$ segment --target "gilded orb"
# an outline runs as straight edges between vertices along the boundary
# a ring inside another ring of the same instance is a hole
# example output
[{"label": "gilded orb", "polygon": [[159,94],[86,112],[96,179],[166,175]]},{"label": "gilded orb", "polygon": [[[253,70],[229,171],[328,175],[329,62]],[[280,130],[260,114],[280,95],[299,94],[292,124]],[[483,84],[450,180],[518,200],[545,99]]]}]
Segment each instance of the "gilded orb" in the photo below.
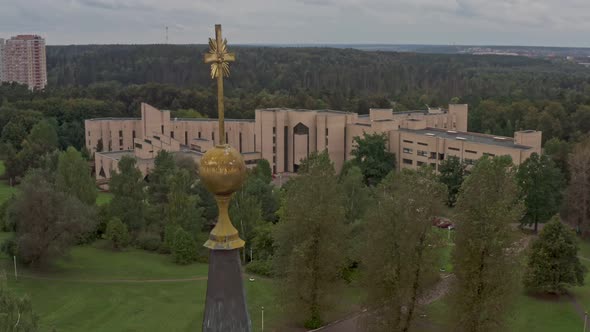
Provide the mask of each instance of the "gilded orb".
[{"label": "gilded orb", "polygon": [[235,149],[226,144],[216,146],[205,153],[200,162],[200,166],[199,170],[201,179],[208,190],[215,195],[220,196],[227,196],[239,190],[245,179],[246,175],[246,167],[242,155]]}]

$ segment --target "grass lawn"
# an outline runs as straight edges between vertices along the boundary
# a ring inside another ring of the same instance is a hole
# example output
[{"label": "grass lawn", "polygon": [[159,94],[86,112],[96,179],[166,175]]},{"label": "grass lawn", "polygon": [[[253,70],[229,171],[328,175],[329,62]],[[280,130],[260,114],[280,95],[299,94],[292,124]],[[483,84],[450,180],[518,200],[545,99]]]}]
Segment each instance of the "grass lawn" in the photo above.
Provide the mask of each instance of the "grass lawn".
[{"label": "grass lawn", "polygon": [[[19,275],[62,279],[66,281],[36,279],[25,277],[16,282],[12,276],[9,281],[9,287],[22,294],[27,293],[32,299],[35,311],[40,315],[42,330],[77,331],[190,331],[200,330],[205,301],[207,268],[207,264],[193,264],[186,266],[180,266],[172,263],[169,256],[149,253],[134,249],[122,252],[114,252],[93,246],[75,247],[68,258],[60,260],[49,272],[37,273],[23,269],[19,271]],[[246,292],[253,326],[260,326],[260,307],[265,306],[265,325],[270,328],[277,325],[281,311],[274,298],[275,284],[273,280],[256,278],[253,283],[245,279]],[[203,278],[195,281],[161,282],[107,282],[114,279],[174,279]],[[11,260],[4,256],[0,262],[8,272],[12,273]],[[0,233],[1,239],[10,235],[6,233]]]},{"label": "grass lawn", "polygon": [[[42,329],[50,331],[54,328],[61,332],[76,331],[199,331],[201,327],[207,283],[207,265],[197,263],[185,266],[174,265],[169,256],[156,254],[134,249],[118,252],[102,249],[105,244],[100,241],[93,245],[75,247],[67,257],[58,261],[48,270],[37,272],[21,268],[17,282],[12,275],[12,259],[0,255],[0,269],[5,269],[9,276],[9,287],[21,294],[27,294],[31,297],[35,312],[40,315]],[[246,276],[244,280],[249,309],[254,331],[258,331],[261,323],[261,306],[265,308],[265,328],[269,331],[281,331],[282,320],[288,317],[277,300],[277,285],[274,280],[256,277],[250,282]],[[332,312],[326,315],[326,319],[335,320],[358,308],[362,293],[359,287],[348,287],[339,292]],[[161,279],[197,279],[186,281],[153,281]],[[0,233],[0,240],[9,237],[11,233]],[[135,282],[123,282],[131,279]]]},{"label": "grass lawn", "polygon": [[112,200],[113,196],[113,194],[106,192],[98,192],[96,203],[97,206],[100,206],[104,204],[108,203]]}]

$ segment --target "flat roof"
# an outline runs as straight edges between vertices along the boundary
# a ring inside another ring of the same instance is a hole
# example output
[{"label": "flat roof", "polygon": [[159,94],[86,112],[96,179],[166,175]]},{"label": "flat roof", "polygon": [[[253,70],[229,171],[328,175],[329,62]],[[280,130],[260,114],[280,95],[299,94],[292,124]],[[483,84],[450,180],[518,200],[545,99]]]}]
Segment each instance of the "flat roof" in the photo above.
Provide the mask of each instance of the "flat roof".
[{"label": "flat roof", "polygon": [[282,108],[265,108],[261,109],[256,109],[260,111],[272,112],[279,111],[300,112],[311,112],[326,113],[345,114],[349,114],[351,115],[356,113],[350,112],[337,110],[325,109],[314,110],[306,109],[283,108]]},{"label": "flat roof", "polygon": [[127,117],[102,117],[100,118],[95,118],[87,119],[88,121],[92,121],[109,120],[141,120],[141,118]]},{"label": "flat roof", "polygon": [[123,156],[130,155],[134,155],[134,151],[132,150],[125,150],[121,151],[116,151],[100,152],[96,152],[96,153],[116,160],[120,160]]},{"label": "flat roof", "polygon": [[[216,121],[217,123],[218,119],[216,118],[171,118],[172,121]],[[252,119],[227,119],[227,118],[223,121],[230,122],[253,122],[256,120]]]},{"label": "flat roof", "polygon": [[[431,137],[439,137],[451,140],[493,145],[517,149],[526,150],[531,149],[532,147],[516,144],[515,145],[513,138],[489,135],[470,132],[458,132],[460,131],[449,132],[445,130],[434,128],[419,129],[415,130],[411,129],[401,128],[398,131],[411,133]],[[462,140],[456,138],[458,137],[464,138]],[[500,137],[504,139],[496,139]]]}]

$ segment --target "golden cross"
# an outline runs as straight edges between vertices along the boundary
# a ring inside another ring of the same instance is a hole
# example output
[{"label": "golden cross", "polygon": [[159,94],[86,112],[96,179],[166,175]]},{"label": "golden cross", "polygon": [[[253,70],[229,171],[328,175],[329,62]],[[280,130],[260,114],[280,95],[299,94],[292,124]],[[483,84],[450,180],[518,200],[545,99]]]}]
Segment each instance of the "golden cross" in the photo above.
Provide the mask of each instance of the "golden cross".
[{"label": "golden cross", "polygon": [[222,145],[226,143],[225,135],[224,118],[223,84],[223,76],[228,77],[229,75],[229,62],[235,61],[235,54],[227,52],[227,40],[222,39],[221,24],[215,24],[215,40],[209,37],[209,51],[204,56],[204,63],[211,63],[211,78],[217,78],[218,94],[218,107],[219,129],[219,144]]}]

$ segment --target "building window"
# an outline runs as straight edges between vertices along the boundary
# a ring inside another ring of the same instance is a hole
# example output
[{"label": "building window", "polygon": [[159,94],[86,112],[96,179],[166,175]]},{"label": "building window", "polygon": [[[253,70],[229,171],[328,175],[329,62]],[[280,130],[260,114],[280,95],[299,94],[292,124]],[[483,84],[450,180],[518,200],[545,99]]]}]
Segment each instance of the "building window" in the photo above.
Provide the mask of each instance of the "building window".
[{"label": "building window", "polygon": [[132,139],[134,140],[136,137],[136,133],[134,129],[132,132]]},{"label": "building window", "polygon": [[439,160],[444,160],[445,154],[443,153],[439,153]]},{"label": "building window", "polygon": [[171,131],[170,133],[170,137],[173,138],[174,138],[174,131]]},{"label": "building window", "polygon": [[465,164],[470,165],[474,165],[476,161],[477,160],[473,159],[465,158],[464,160]]},{"label": "building window", "polygon": [[276,174],[276,165],[273,165],[273,174]]},{"label": "building window", "polygon": [[419,161],[417,161],[417,166],[420,167],[426,164],[424,163],[426,162]]},{"label": "building window", "polygon": [[89,138],[91,135],[89,130],[88,133]]},{"label": "building window", "polygon": [[119,130],[119,137],[123,137],[123,131],[121,130]]},{"label": "building window", "polygon": [[412,144],[415,142],[408,140],[403,140],[404,143],[408,143]]},{"label": "building window", "polygon": [[276,164],[276,156],[273,156],[272,160],[273,164]]},{"label": "building window", "polygon": [[273,127],[273,135],[276,135],[276,127]]},{"label": "building window", "polygon": [[456,151],[460,151],[460,149],[458,148],[452,147],[448,147],[449,150]]},{"label": "building window", "polygon": [[431,152],[430,155],[429,159],[436,159],[436,152]]},{"label": "building window", "polygon": [[426,143],[421,142],[417,142],[418,145],[427,146],[429,145]]},{"label": "building window", "polygon": [[276,136],[273,136],[273,144],[276,144]]},{"label": "building window", "polygon": [[277,154],[276,153],[276,146],[273,146],[273,153]]},{"label": "building window", "polygon": [[138,143],[135,143],[135,148],[142,149],[142,144]]},{"label": "building window", "polygon": [[243,133],[239,132],[239,151],[241,154],[242,150],[242,134]]},{"label": "building window", "polygon": [[88,145],[91,146],[91,140],[88,140]]},{"label": "building window", "polygon": [[483,153],[483,156],[490,157],[495,157],[495,154],[489,153]]},{"label": "building window", "polygon": [[185,145],[188,145],[188,134],[186,130],[185,132],[185,136],[184,134],[185,138]]},{"label": "building window", "polygon": [[413,165],[413,160],[408,159],[404,159],[402,160],[403,164],[409,165]]},{"label": "building window", "polygon": [[254,151],[256,151],[256,134],[254,134]]},{"label": "building window", "polygon": [[325,131],[325,144],[327,148],[329,142],[328,138],[329,132],[328,128],[326,128]]},{"label": "building window", "polygon": [[403,148],[403,153],[410,154],[412,154],[413,153],[413,149],[407,148]]},{"label": "building window", "polygon": [[201,131],[198,131],[198,138],[201,139]]},{"label": "building window", "polygon": [[212,139],[211,137],[212,141],[215,141],[215,132],[212,132],[211,135]]},{"label": "building window", "polygon": [[228,134],[226,131],[225,136],[225,142],[229,144]]},{"label": "building window", "polygon": [[477,154],[477,152],[472,150],[465,150],[466,154],[467,153]]},{"label": "building window", "polygon": [[417,155],[422,157],[426,157],[428,156],[428,152],[426,151],[421,150],[417,150]]},{"label": "building window", "polygon": [[161,134],[164,134],[164,125],[161,125]]}]

